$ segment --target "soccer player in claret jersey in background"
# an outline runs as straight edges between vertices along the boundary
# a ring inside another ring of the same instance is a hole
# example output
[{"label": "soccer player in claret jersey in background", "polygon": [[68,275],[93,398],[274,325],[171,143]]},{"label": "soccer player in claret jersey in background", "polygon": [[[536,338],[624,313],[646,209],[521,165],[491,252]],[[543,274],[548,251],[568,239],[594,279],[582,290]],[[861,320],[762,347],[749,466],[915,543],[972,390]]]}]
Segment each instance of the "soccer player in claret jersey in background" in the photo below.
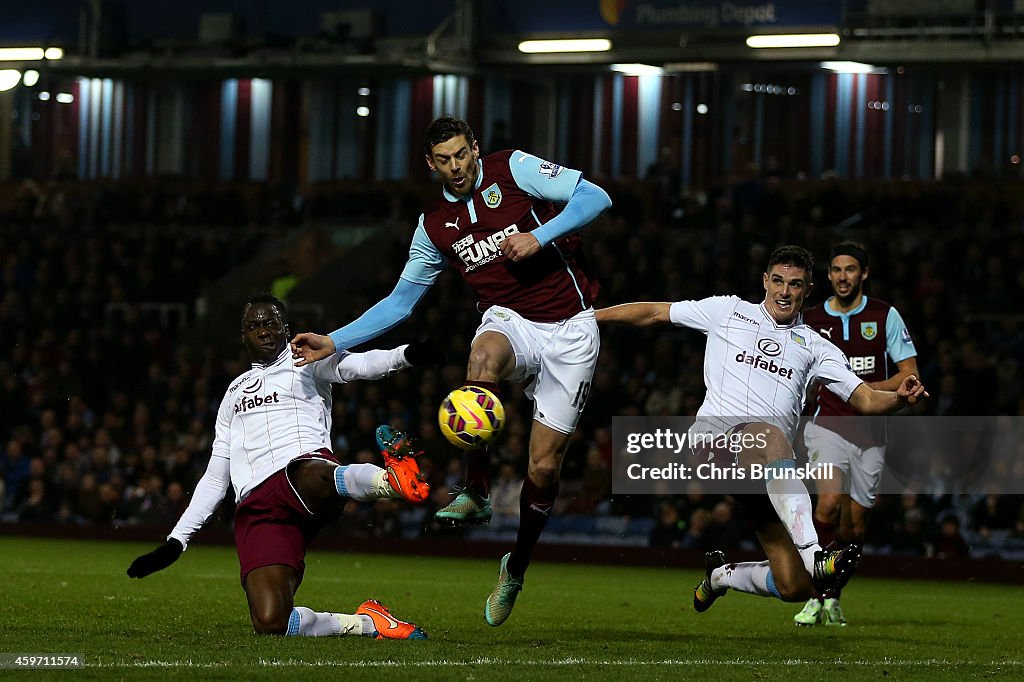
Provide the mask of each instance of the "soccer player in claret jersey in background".
[{"label": "soccer player in claret jersey in background", "polygon": [[352,614],[320,612],[294,604],[294,596],[303,580],[306,548],[319,531],[338,517],[347,498],[364,501],[387,497],[422,502],[429,495],[429,486],[423,482],[407,437],[385,425],[377,429],[377,441],[384,456],[386,469],[367,463],[341,465],[330,451],[332,384],[384,377],[412,365],[437,365],[444,353],[430,341],[363,353],[346,353],[300,368],[289,362],[288,331],[284,302],[268,294],[256,294],[243,307],[241,339],[252,361],[252,368],[232,381],[219,407],[210,461],[188,506],[162,546],[135,559],[126,572],[131,578],[143,578],[172,564],[181,556],[195,533],[206,523],[232,486],[237,504],[234,521],[236,546],[253,628],[257,633],[296,636],[358,635],[392,639],[424,639],[427,635],[414,624],[398,620],[379,601],[367,600]]},{"label": "soccer player in claret jersey in background", "polygon": [[[485,602],[484,617],[494,627],[508,619],[522,585],[531,555],[557,496],[561,462],[586,401],[599,350],[599,334],[592,307],[600,286],[582,262],[580,237],[575,234],[612,204],[604,190],[582,178],[581,173],[518,150],[503,150],[481,157],[479,146],[467,122],[444,115],[431,123],[425,134],[426,163],[443,181],[442,197],[422,215],[411,243],[409,259],[394,290],[359,318],[327,336],[305,333],[293,337],[293,352],[300,365],[373,339],[406,319],[445,267],[454,266],[474,290],[483,316],[471,346],[465,383],[499,393],[497,382],[506,379],[522,381],[532,377],[526,393],[535,401],[529,448],[529,465],[520,500],[520,523],[514,549],[500,560],[498,584]],[[489,499],[489,457],[484,449],[466,455],[466,485],[449,506],[436,512],[438,520],[454,524],[487,522],[492,515]]]},{"label": "soccer player in claret jersey in background", "polygon": [[[908,376],[918,374],[916,351],[909,332],[899,312],[887,302],[864,295],[863,286],[869,275],[868,255],[863,244],[848,241],[835,245],[830,255],[828,274],[833,296],[804,312],[804,323],[845,352],[855,374],[875,389],[894,390]],[[814,513],[814,522],[823,545],[834,542],[863,544],[868,516],[875,501],[885,459],[884,429],[878,421],[849,419],[857,412],[819,385],[816,390],[813,421],[805,426],[804,439],[810,462],[820,464],[832,463],[846,480],[824,479],[817,482],[817,502]],[[794,618],[795,624],[809,626],[819,623],[842,626],[847,623],[839,604],[840,587],[809,601]]]},{"label": "soccer player in claret jersey in background", "polygon": [[[728,564],[720,550],[707,553],[705,578],[694,590],[693,605],[698,612],[704,611],[729,589],[791,601],[803,601],[848,578],[856,564],[860,549],[856,544],[830,551],[821,549],[812,521],[810,498],[803,481],[786,473],[796,468],[792,443],[804,403],[806,385],[815,379],[863,414],[888,414],[928,394],[914,375],[906,378],[895,391],[873,390],[853,373],[841,351],[802,322],[800,309],[812,286],[813,258],[805,248],[786,246],[774,250],[762,278],[766,297],[757,305],[732,296],[718,296],[696,301],[669,303],[629,303],[596,311],[598,322],[624,322],[642,327],[666,322],[695,329],[707,335],[704,365],[705,399],[698,411],[694,431],[703,434],[750,434],[755,443],[740,454],[741,464],[757,463],[767,466],[766,495],[752,497],[745,502],[768,561]],[[763,443],[757,441],[755,434],[764,436]],[[713,453],[730,458],[730,453]]]}]

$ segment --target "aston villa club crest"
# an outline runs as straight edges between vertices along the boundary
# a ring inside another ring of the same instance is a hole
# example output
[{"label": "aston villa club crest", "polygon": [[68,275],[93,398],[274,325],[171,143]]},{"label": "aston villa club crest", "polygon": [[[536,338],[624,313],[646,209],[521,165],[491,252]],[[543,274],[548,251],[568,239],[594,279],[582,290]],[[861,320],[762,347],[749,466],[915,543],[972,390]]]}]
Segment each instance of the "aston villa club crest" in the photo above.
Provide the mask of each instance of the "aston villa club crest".
[{"label": "aston villa club crest", "polygon": [[496,208],[500,205],[502,198],[502,194],[500,189],[496,183],[490,186],[483,191],[484,204],[489,208]]},{"label": "aston villa club crest", "polygon": [[871,340],[875,338],[877,334],[877,322],[861,322],[861,335],[866,340]]}]

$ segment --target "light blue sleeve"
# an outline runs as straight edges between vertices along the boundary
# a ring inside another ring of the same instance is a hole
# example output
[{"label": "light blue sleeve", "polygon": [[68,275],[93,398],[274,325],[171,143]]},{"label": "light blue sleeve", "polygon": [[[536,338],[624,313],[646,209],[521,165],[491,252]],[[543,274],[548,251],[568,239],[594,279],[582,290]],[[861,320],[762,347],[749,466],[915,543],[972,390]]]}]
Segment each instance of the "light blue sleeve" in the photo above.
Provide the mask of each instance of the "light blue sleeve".
[{"label": "light blue sleeve", "polygon": [[448,265],[447,260],[432,242],[425,231],[423,214],[421,214],[412,241],[409,252],[409,258],[401,274],[401,278],[411,282],[428,286],[433,285],[439,275]]},{"label": "light blue sleeve", "polygon": [[917,356],[916,349],[903,319],[895,307],[890,307],[887,317],[886,324],[887,337],[886,342],[888,354],[894,363],[898,363],[904,360]]},{"label": "light blue sleeve", "polygon": [[337,350],[346,350],[377,337],[393,328],[408,318],[430,286],[400,278],[394,290],[386,297],[373,306],[351,323],[329,334]]},{"label": "light blue sleeve", "polygon": [[611,199],[603,189],[584,179],[580,179],[569,201],[560,213],[544,224],[533,230],[531,234],[535,236],[542,247],[589,224],[611,205]]},{"label": "light blue sleeve", "polygon": [[410,248],[410,255],[397,284],[393,291],[351,323],[329,334],[337,351],[346,350],[377,337],[406,320],[446,266],[447,262],[444,256],[431,242],[425,232],[422,214]]},{"label": "light blue sleeve", "polygon": [[569,169],[516,149],[510,157],[509,163],[512,176],[519,187],[536,198],[562,203],[568,203],[582,175],[580,171]]}]

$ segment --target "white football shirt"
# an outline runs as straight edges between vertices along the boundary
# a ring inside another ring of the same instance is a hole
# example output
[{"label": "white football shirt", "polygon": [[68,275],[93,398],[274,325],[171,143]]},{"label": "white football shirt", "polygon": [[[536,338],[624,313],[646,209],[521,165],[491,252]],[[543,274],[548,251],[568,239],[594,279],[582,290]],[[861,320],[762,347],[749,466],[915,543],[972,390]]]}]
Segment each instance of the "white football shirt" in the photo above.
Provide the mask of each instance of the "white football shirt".
[{"label": "white football shirt", "polygon": [[670,306],[670,319],[673,324],[698,330],[707,335],[704,363],[704,381],[707,393],[697,415],[702,422],[723,431],[741,422],[765,422],[777,425],[792,440],[804,405],[806,389],[810,382],[819,381],[845,402],[862,382],[851,370],[844,354],[833,344],[804,324],[799,314],[790,325],[779,325],[762,304],[754,304],[733,296],[719,296],[696,301],[679,301]]},{"label": "white football shirt", "polygon": [[293,363],[287,346],[272,364],[255,364],[231,383],[220,405],[217,418],[211,458],[206,472],[197,485],[188,507],[169,536],[179,540],[186,547],[190,538],[212,515],[230,486],[234,487],[236,502],[240,501],[253,489],[298,456],[329,447],[332,422],[332,383],[379,379],[410,366],[404,357],[404,345],[391,350],[375,350],[363,353],[338,352],[326,359],[298,368]]}]

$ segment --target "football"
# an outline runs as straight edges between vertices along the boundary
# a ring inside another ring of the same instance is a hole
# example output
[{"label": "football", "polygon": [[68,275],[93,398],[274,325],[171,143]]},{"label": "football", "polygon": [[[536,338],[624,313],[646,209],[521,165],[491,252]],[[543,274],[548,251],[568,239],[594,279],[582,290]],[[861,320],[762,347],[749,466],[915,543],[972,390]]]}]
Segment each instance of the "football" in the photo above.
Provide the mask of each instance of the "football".
[{"label": "football", "polygon": [[504,425],[505,417],[503,405],[491,391],[477,386],[464,386],[451,392],[443,401],[439,409],[438,418],[441,431],[447,440],[457,447],[466,450],[482,447],[493,439],[501,430]]}]

